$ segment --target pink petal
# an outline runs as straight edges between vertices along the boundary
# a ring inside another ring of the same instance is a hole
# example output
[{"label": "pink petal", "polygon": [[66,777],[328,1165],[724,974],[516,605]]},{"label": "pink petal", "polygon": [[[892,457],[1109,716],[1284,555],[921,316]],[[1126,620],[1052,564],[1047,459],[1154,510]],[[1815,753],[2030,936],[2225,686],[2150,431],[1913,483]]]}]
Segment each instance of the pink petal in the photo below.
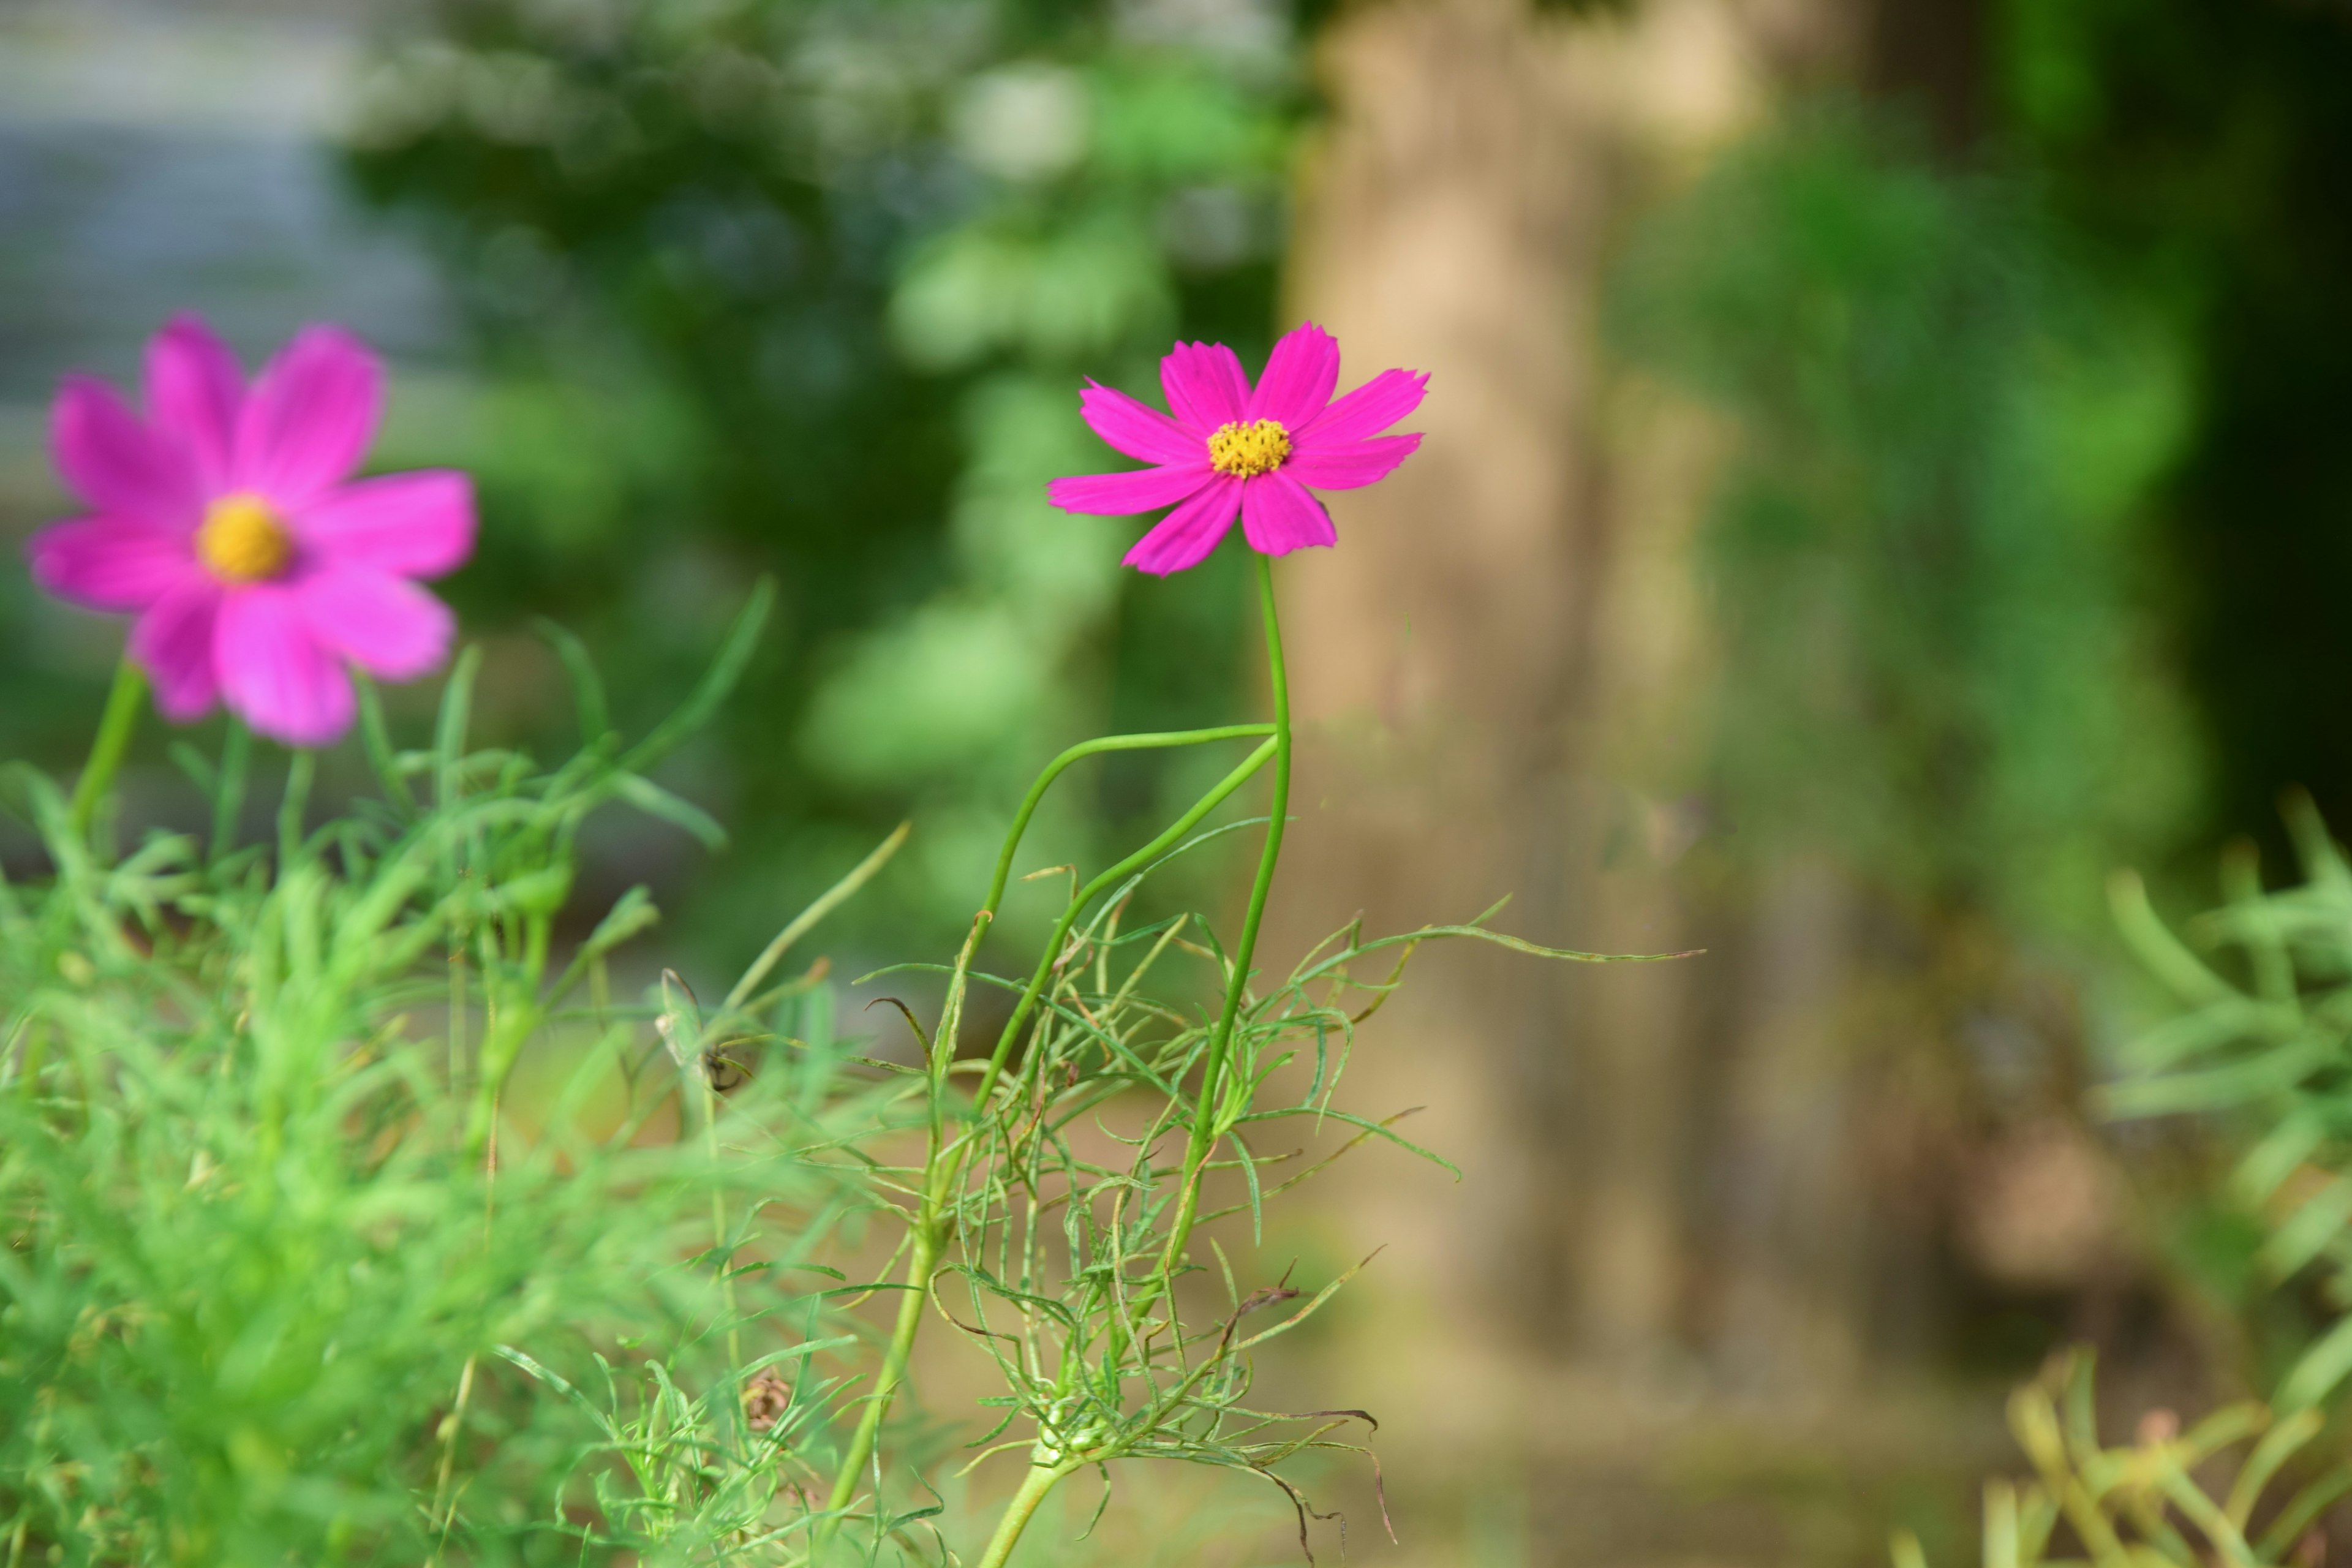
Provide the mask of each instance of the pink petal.
[{"label": "pink petal", "polygon": [[1229,530],[1242,504],[1243,481],[1220,474],[1142,537],[1127,553],[1122,563],[1150,574],[1165,576],[1195,565],[1209,555]]},{"label": "pink petal", "polygon": [[1370,485],[1384,478],[1417,448],[1423,437],[1417,434],[1335,443],[1318,438],[1315,445],[1293,454],[1280,472],[1302,484],[1324,489],[1345,489]]},{"label": "pink petal", "polygon": [[1081,393],[1082,416],[1092,429],[1107,443],[1127,456],[1155,464],[1187,465],[1201,462],[1205,447],[1205,436],[1187,429],[1174,419],[1116,390],[1091,383]]},{"label": "pink petal", "polygon": [[57,466],[72,489],[97,510],[116,518],[166,528],[193,530],[200,520],[203,500],[194,463],[176,441],[160,437],[134,415],[109,386],[87,376],[68,376],[52,408],[52,451]]},{"label": "pink petal", "polygon": [[149,344],[146,366],[146,399],[150,416],[161,431],[178,439],[191,454],[206,493],[218,494],[229,489],[229,471],[238,413],[244,398],[243,373],[234,354],[196,315],[184,314],[175,317]]},{"label": "pink petal", "polygon": [[1336,531],[1325,509],[1295,480],[1286,469],[1251,479],[1243,487],[1242,514],[1245,539],[1254,549],[1273,557],[1310,546],[1328,546],[1336,543]]},{"label": "pink petal", "polygon": [[1226,345],[1198,343],[1177,343],[1161,363],[1162,386],[1172,416],[1204,437],[1223,425],[1240,419],[1249,395],[1249,386],[1237,356]]},{"label": "pink petal", "polygon": [[227,595],[221,606],[215,646],[215,667],[228,704],[257,731],[291,746],[322,746],[340,737],[352,721],[355,696],[343,665],[313,636],[292,590],[278,584],[253,585]]},{"label": "pink petal", "polygon": [[296,522],[305,542],[331,561],[363,565],[404,576],[435,577],[454,570],[470,556],[476,533],[476,512],[471,478],[457,470],[422,470],[362,480],[331,489],[305,508]]},{"label": "pink petal", "polygon": [[146,671],[153,686],[157,707],[169,721],[188,723],[205,715],[219,697],[215,658],[217,617],[224,595],[218,584],[208,577],[194,576],[158,599],[134,626],[127,647],[131,658]]},{"label": "pink petal", "polygon": [[54,524],[34,534],[27,548],[33,579],[45,591],[90,609],[117,612],[146,609],[170,590],[203,572],[193,555],[191,535],[180,531],[107,517]]},{"label": "pink petal", "polygon": [[1275,420],[1291,431],[1297,431],[1323,412],[1335,388],[1339,368],[1339,353],[1334,338],[1309,321],[1284,335],[1275,345],[1265,371],[1247,405],[1244,418]]},{"label": "pink petal", "polygon": [[1151,510],[1189,498],[1216,477],[1204,459],[1189,468],[1161,467],[1120,473],[1057,479],[1048,483],[1049,500],[1066,511],[1100,515],[1124,515]]},{"label": "pink petal", "polygon": [[446,656],[455,630],[454,616],[439,599],[407,579],[366,566],[335,563],[300,580],[290,588],[310,633],[321,646],[354,662],[372,674],[389,680],[411,680],[436,668]]},{"label": "pink petal", "polygon": [[376,358],[351,335],[332,327],[310,327],[300,331],[261,374],[239,413],[231,475],[236,488],[258,491],[287,510],[299,509],[355,469],[376,429],[383,404],[383,372]]},{"label": "pink petal", "polygon": [[1294,442],[1300,445],[1353,441],[1374,436],[1412,413],[1423,399],[1428,374],[1407,370],[1388,370],[1330,405],[1323,413],[1294,434]]}]

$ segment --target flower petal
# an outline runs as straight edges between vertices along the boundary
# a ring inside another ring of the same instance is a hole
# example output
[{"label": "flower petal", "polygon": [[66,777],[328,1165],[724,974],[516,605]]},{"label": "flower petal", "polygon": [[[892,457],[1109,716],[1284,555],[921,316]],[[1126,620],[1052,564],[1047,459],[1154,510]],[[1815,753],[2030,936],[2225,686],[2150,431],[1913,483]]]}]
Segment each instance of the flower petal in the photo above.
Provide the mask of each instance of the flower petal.
[{"label": "flower petal", "polygon": [[146,399],[149,415],[160,431],[179,440],[189,452],[207,494],[226,491],[237,416],[244,399],[244,374],[234,354],[198,316],[178,315],[149,343],[146,363]]},{"label": "flower petal", "polygon": [[1325,509],[1285,470],[1251,479],[1244,484],[1242,512],[1245,539],[1254,549],[1273,557],[1307,547],[1336,544],[1336,531]]},{"label": "flower petal", "polygon": [[1301,484],[1325,489],[1345,489],[1370,485],[1384,478],[1417,448],[1422,439],[1420,433],[1335,443],[1320,440],[1304,451],[1295,453],[1280,472]]},{"label": "flower petal", "polygon": [[234,485],[261,493],[287,510],[300,508],[355,469],[373,435],[381,415],[383,393],[382,367],[373,355],[352,335],[332,327],[310,327],[300,331],[259,375],[239,414],[232,468]]},{"label": "flower petal", "polygon": [[190,535],[184,531],[110,518],[95,518],[50,525],[33,535],[26,549],[35,583],[47,593],[90,609],[117,612],[145,609],[170,590],[203,573],[193,553]]},{"label": "flower petal", "polygon": [[1162,577],[1195,565],[1209,555],[1229,530],[1242,505],[1243,482],[1229,476],[1218,475],[1143,536],[1125,555],[1123,563]]},{"label": "flower petal", "polygon": [[153,687],[157,707],[167,720],[184,723],[202,718],[215,705],[218,696],[215,659],[216,622],[224,595],[218,584],[206,576],[193,576],[156,600],[135,625],[127,644],[130,656],[146,671]]},{"label": "flower petal", "polygon": [[1265,371],[1250,398],[1244,417],[1276,420],[1290,431],[1297,431],[1323,412],[1335,388],[1339,368],[1339,353],[1334,338],[1309,321],[1284,335],[1274,347]]},{"label": "flower petal", "polygon": [[411,680],[436,668],[446,656],[455,633],[455,616],[437,597],[405,578],[363,565],[333,563],[289,585],[310,631],[321,646],[352,660],[371,674],[391,680]]},{"label": "flower petal", "polygon": [[272,583],[247,587],[226,595],[220,610],[215,646],[215,668],[229,706],[257,731],[290,745],[315,747],[331,742],[346,730],[353,715],[354,693],[343,664],[313,636],[292,590]]},{"label": "flower petal", "polygon": [[1090,427],[1108,444],[1129,457],[1157,464],[1190,465],[1201,462],[1205,447],[1204,436],[1187,429],[1176,420],[1114,389],[1090,382],[1081,392],[1082,416]]},{"label": "flower petal", "polygon": [[1188,499],[1216,477],[1204,459],[1188,468],[1159,467],[1122,473],[1055,479],[1047,485],[1051,502],[1067,512],[1098,515],[1125,515],[1150,510]]},{"label": "flower petal", "polygon": [[110,387],[88,376],[68,377],[52,408],[51,446],[56,464],[72,489],[101,512],[127,521],[192,531],[200,520],[203,499],[193,462],[177,441],[158,435],[127,407]]},{"label": "flower petal", "polygon": [[1414,412],[1425,395],[1428,374],[1406,370],[1388,370],[1330,405],[1324,412],[1294,433],[1294,444],[1302,445],[1360,440],[1376,435]]},{"label": "flower petal", "polygon": [[1161,362],[1162,386],[1172,416],[1204,437],[1223,425],[1240,419],[1249,396],[1249,385],[1237,356],[1225,344],[1177,343]]},{"label": "flower petal", "polygon": [[333,488],[308,505],[294,521],[305,542],[331,561],[363,565],[404,576],[435,577],[454,570],[470,556],[476,534],[476,513],[472,480],[457,470],[421,470],[362,480]]}]

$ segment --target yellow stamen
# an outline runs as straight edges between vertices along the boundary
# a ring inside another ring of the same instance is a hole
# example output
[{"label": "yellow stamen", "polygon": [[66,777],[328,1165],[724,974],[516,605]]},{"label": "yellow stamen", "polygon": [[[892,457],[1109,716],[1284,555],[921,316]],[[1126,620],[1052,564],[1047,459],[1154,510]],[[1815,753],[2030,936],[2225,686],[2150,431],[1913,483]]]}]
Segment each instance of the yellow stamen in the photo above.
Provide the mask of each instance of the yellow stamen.
[{"label": "yellow stamen", "polygon": [[218,577],[231,584],[265,581],[281,574],[292,559],[293,542],[282,521],[264,500],[248,493],[237,493],[211,503],[195,539],[198,557]]},{"label": "yellow stamen", "polygon": [[1291,452],[1290,437],[1282,425],[1271,419],[1261,419],[1251,422],[1224,424],[1209,437],[1208,447],[1212,467],[1221,473],[1244,478],[1264,475],[1280,468]]}]

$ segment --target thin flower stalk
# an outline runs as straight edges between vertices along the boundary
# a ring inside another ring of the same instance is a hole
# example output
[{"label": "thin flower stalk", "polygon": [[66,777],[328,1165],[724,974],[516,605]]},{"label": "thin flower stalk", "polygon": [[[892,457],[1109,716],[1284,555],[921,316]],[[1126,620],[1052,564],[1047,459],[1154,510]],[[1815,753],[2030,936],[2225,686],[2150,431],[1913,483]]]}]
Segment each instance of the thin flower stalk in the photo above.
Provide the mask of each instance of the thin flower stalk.
[{"label": "thin flower stalk", "polygon": [[144,672],[127,656],[119,663],[89,759],[77,783],[70,803],[70,820],[76,835],[88,836],[128,752],[148,689]]},{"label": "thin flower stalk", "polygon": [[1284,839],[1291,775],[1292,733],[1287,681],[1270,561],[1260,555],[1256,563],[1275,726],[1275,767],[1267,826],[1223,1009],[1208,1047],[1179,1197],[1180,1207],[1161,1259],[1160,1275],[1164,1280],[1181,1264],[1198,1205],[1201,1176],[1217,1136],[1223,1075]]}]

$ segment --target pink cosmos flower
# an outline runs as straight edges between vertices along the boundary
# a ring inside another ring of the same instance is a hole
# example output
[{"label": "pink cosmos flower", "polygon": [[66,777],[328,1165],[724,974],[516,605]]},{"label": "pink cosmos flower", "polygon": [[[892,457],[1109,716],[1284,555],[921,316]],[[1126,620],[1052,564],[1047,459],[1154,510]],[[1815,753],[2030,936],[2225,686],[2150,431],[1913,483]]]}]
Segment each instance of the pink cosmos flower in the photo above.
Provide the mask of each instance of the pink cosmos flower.
[{"label": "pink cosmos flower", "polygon": [[435,469],[351,481],[380,419],[384,382],[380,362],[351,335],[331,327],[304,328],[248,386],[235,356],[196,317],[178,316],[148,345],[143,419],[102,382],[69,376],[53,405],[51,447],[56,466],[92,514],[41,530],[28,545],[33,577],[44,590],[89,609],[136,614],[128,652],[152,678],[160,710],[178,722],[203,717],[221,699],[257,731],[293,745],[323,746],[349,727],[355,701],[346,663],[391,680],[425,675],[445,658],[455,628],[449,609],[413,580],[448,574],[470,555],[476,526],[471,484],[463,473]]},{"label": "pink cosmos flower", "polygon": [[1128,553],[1124,563],[1161,576],[1196,565],[1214,549],[1239,515],[1248,544],[1269,556],[1337,542],[1332,521],[1309,490],[1366,487],[1384,478],[1418,447],[1420,435],[1378,435],[1415,410],[1425,394],[1426,374],[1391,369],[1334,402],[1340,357],[1334,339],[1310,321],[1279,339],[1255,389],[1230,347],[1180,342],[1161,363],[1162,386],[1173,418],[1091,380],[1081,395],[1082,415],[1097,434],[1118,451],[1153,465],[1141,470],[1055,479],[1047,492],[1055,504],[1072,513],[1126,515],[1174,506]]}]

